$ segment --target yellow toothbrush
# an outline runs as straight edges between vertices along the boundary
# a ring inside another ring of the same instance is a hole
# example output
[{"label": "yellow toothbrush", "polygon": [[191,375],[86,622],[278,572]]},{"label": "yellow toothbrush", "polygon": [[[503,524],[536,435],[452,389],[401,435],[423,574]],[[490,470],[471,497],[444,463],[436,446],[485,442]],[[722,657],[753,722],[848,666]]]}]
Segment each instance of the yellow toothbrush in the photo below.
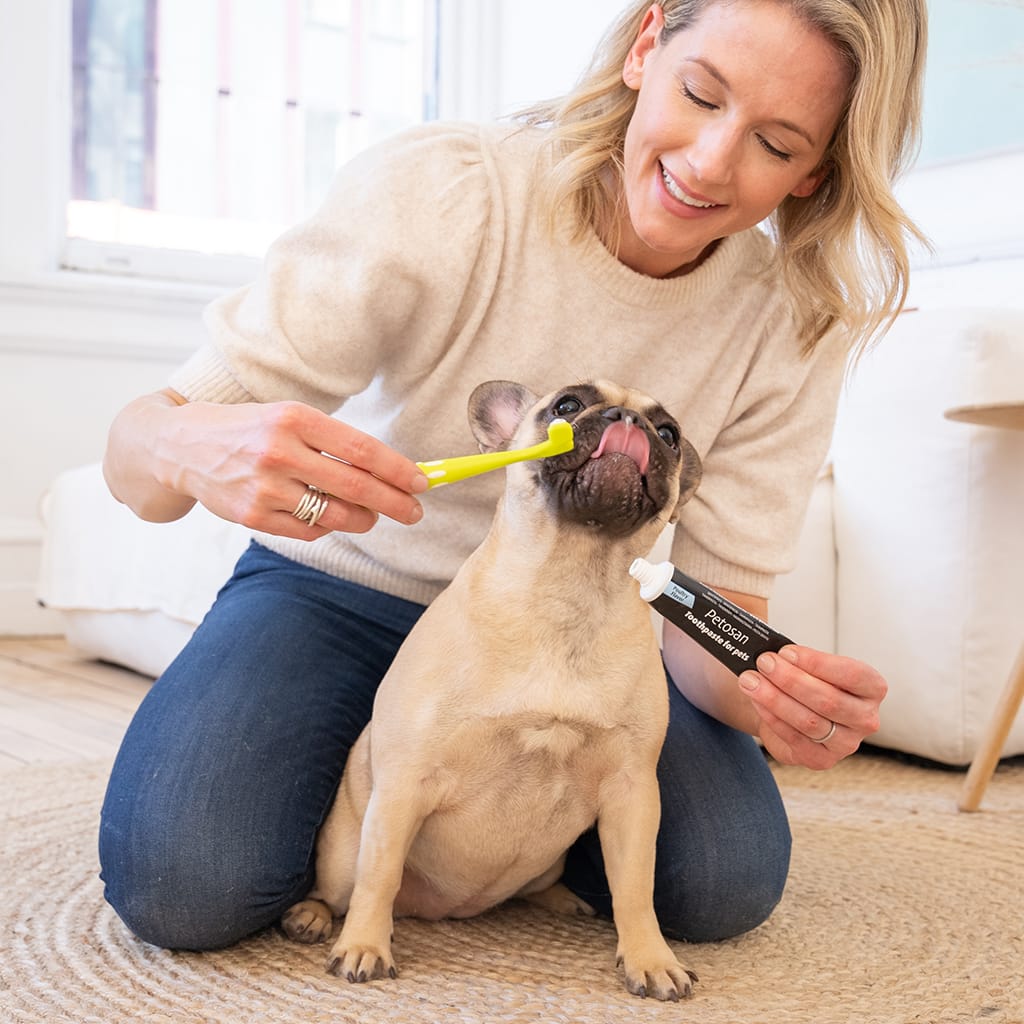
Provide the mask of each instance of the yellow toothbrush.
[{"label": "yellow toothbrush", "polygon": [[555,419],[548,426],[548,440],[525,448],[477,454],[416,463],[429,479],[429,488],[455,482],[518,462],[549,457],[569,451],[574,447],[574,436],[571,424],[563,419]]}]

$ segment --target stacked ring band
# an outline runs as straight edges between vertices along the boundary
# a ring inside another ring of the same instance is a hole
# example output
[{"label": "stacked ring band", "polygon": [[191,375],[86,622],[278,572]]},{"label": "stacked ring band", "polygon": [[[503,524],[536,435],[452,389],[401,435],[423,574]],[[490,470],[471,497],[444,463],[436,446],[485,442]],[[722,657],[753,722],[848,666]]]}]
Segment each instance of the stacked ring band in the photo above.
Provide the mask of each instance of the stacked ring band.
[{"label": "stacked ring band", "polygon": [[295,518],[311,527],[316,526],[328,506],[329,502],[324,491],[312,485],[307,485],[307,489],[292,514]]}]

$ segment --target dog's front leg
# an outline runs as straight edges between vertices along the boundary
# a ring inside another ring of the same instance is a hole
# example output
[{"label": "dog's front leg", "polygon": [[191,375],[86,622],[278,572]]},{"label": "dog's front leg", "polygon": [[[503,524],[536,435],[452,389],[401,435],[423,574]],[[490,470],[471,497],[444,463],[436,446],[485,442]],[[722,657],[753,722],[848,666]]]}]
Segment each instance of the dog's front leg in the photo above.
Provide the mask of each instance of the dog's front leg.
[{"label": "dog's front leg", "polygon": [[401,886],[405,862],[412,843],[425,817],[425,813],[407,786],[393,793],[375,783],[362,825],[354,888],[342,930],[329,955],[327,971],[353,982],[362,982],[382,977],[396,977],[397,973],[391,952],[394,902]]},{"label": "dog's front leg", "polygon": [[604,861],[612,899],[614,919],[619,939],[617,957],[624,969],[626,988],[634,994],[673,1001],[690,996],[697,976],[680,963],[662,935],[653,906],[655,851],[660,815],[660,798],[655,773],[624,772],[606,783],[603,791],[598,827]]}]

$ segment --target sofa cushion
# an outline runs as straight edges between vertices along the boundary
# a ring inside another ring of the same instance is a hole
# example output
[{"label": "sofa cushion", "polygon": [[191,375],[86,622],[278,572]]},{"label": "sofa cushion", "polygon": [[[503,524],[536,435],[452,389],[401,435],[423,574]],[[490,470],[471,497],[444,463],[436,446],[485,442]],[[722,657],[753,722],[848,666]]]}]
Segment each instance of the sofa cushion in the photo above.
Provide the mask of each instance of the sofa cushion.
[{"label": "sofa cushion", "polygon": [[[942,415],[947,408],[1013,395],[1024,402],[1024,312],[1007,309],[950,308],[903,313],[888,336],[857,364],[841,406],[833,444],[835,520],[837,551],[837,650],[874,664],[890,682],[876,743],[952,764],[965,764],[971,760],[1024,637],[1024,529],[1024,432],[952,422]],[[1005,753],[1024,753],[1024,713],[1014,724]]]}]

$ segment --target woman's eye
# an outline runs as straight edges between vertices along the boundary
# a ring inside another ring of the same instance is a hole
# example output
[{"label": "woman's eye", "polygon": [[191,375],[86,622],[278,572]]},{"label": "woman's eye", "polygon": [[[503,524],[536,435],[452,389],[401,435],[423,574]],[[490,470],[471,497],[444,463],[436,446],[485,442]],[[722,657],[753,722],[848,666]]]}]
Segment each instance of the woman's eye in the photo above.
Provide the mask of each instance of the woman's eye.
[{"label": "woman's eye", "polygon": [[558,417],[564,418],[579,412],[583,409],[582,403],[576,398],[572,396],[564,396],[555,403],[553,410]]},{"label": "woman's eye", "polygon": [[679,433],[675,428],[669,425],[663,425],[657,429],[658,435],[665,443],[674,448],[678,446],[679,440]]},{"label": "woman's eye", "polygon": [[682,86],[682,90],[685,97],[700,108],[708,110],[714,110],[718,109],[717,105],[695,94],[689,86],[684,83]]},{"label": "woman's eye", "polygon": [[762,147],[772,156],[784,161],[789,161],[792,155],[780,150],[773,146],[765,139],[759,136],[759,141]]}]

